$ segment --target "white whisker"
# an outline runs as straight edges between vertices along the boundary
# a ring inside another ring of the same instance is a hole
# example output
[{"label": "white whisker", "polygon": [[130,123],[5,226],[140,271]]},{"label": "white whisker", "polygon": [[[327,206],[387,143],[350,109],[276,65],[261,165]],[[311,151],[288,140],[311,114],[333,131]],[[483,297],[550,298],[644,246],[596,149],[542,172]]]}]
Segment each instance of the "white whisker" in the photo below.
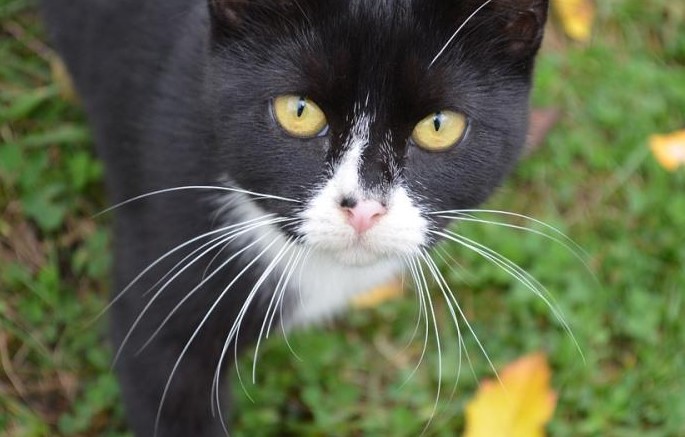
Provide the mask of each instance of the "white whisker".
[{"label": "white whisker", "polygon": [[[418,334],[422,319],[424,307],[424,301],[418,293],[416,295],[416,299],[418,303],[417,318],[413,331],[403,350],[407,350],[411,345],[415,339]],[[404,289],[405,286],[404,281],[404,270],[402,273],[402,284],[401,288]],[[413,281],[416,287],[416,280],[412,274]],[[405,259],[405,265],[407,262]],[[412,273],[411,269],[409,273]]]},{"label": "white whisker", "polygon": [[270,243],[245,266],[222,291],[200,322],[189,339],[175,362],[164,388],[156,416],[154,430],[154,436],[157,436],[161,414],[167,394],[174,376],[183,358],[201,329],[205,324],[224,296],[241,277],[275,244],[277,240],[275,240]]},{"label": "white whisker", "polygon": [[[221,206],[214,211],[211,216],[212,220],[212,226],[218,220],[226,215],[226,211],[235,209],[243,205],[258,201],[271,199],[267,196],[256,195],[251,197],[245,196],[230,196],[230,192],[227,196],[221,198]],[[241,194],[240,192],[235,194]]]},{"label": "white whisker", "polygon": [[[552,302],[554,298],[548,290],[531,275],[511,260],[486,246],[473,240],[450,231],[446,231],[446,233],[457,239],[462,239],[461,244],[477,253],[490,261],[518,280],[537,296],[541,298],[564,326],[566,326],[565,321],[556,306],[556,302]],[[548,296],[552,301],[548,301]]]},{"label": "white whisker", "polygon": [[[234,351],[235,367],[239,382],[248,398],[252,400],[244,385],[237,363],[237,354],[238,336],[242,322],[252,302],[258,291],[271,273],[276,267],[285,254],[293,246],[292,237],[290,237],[267,266],[253,286],[243,304],[225,340],[214,375],[213,382],[217,394],[216,403],[218,414],[223,427],[226,429],[225,423],[221,409],[220,400],[218,394],[218,388],[220,384],[220,373],[226,352],[232,341],[234,342]],[[278,240],[274,240],[267,248],[274,244]],[[221,295],[217,301],[221,299]]]},{"label": "white whisker", "polygon": [[[240,228],[223,237],[224,239],[218,242],[188,263],[176,273],[157,291],[138,315],[122,341],[114,358],[112,366],[116,365],[129,339],[142,319],[165,289],[178,277],[194,264],[207,254],[227,241],[232,240],[240,236],[252,231],[258,227],[289,220],[287,219],[277,218],[251,225],[245,228]],[[197,289],[198,289],[226,265],[254,244],[254,242],[248,246],[235,254],[219,268],[208,278],[202,281],[176,305],[172,311],[143,346],[135,353],[138,354],[142,350],[149,345],[152,340],[180,306],[192,296]]]},{"label": "white whisker", "polygon": [[[439,246],[434,249],[435,253],[445,265],[449,267],[453,274],[459,275],[459,278],[467,284],[471,284],[470,283],[469,279],[462,276],[463,275],[469,275],[468,270],[447,251],[444,247]],[[454,272],[458,268],[460,272]]]},{"label": "white whisker", "polygon": [[[112,361],[112,367],[116,366],[130,338],[143,318],[164,290],[179,276],[186,270],[205,255],[221,245],[226,241],[231,239],[231,237],[222,237],[221,241],[214,243],[210,248],[205,250],[199,255],[179,271],[172,276],[152,297],[138,315],[124,337]],[[146,343],[144,347],[148,344]]]},{"label": "white whisker", "polygon": [[[283,337],[288,348],[291,353],[298,361],[302,362],[303,360],[296,352],[292,346],[289,340],[287,331],[284,326],[283,305],[282,301],[284,296],[285,290],[284,290],[281,297],[281,302],[279,305],[279,323]],[[304,267],[308,259],[311,254],[313,249],[310,247],[304,253],[304,248],[302,249],[303,253],[301,265],[296,267],[296,271],[298,268],[300,273],[298,276],[299,281],[297,289],[298,289],[298,294],[301,303],[302,296],[300,290],[302,286],[302,273],[305,267]],[[267,337],[268,339],[270,327],[267,331]],[[290,278],[287,280],[290,281]]]},{"label": "white whisker", "polygon": [[[299,271],[298,278],[298,285],[297,289],[298,299],[298,303],[302,309],[303,307],[304,309],[304,299],[302,293],[302,281],[303,277],[304,269],[301,268]],[[304,258],[303,265],[304,265],[309,256],[312,254],[313,248],[310,247],[310,248],[305,255],[305,260]]]},{"label": "white whisker", "polygon": [[568,323],[561,312],[554,303],[554,299],[550,292],[526,271],[509,259],[489,248],[468,238],[449,231],[444,232],[432,231],[434,233],[457,243],[475,252],[492,263],[500,267],[507,273],[516,279],[543,301],[552,312],[572,340],[582,359],[585,361],[584,355],[580,346]]},{"label": "white whisker", "polygon": [[223,191],[233,193],[239,193],[258,197],[259,198],[269,199],[295,203],[301,203],[299,200],[278,196],[255,192],[243,189],[237,188],[218,186],[185,186],[163,189],[154,191],[136,196],[112,206],[94,215],[96,217],[106,214],[111,211],[136,201],[157,195],[180,191],[196,190],[219,191]]},{"label": "white whisker", "polygon": [[254,246],[266,238],[266,236],[262,236],[257,239],[233,254],[218,267],[208,276],[204,278],[180,300],[162,321],[148,339],[138,350],[135,354],[138,354],[148,347],[166,325],[173,316],[180,308],[188,300],[205,284],[234,260]]},{"label": "white whisker", "polygon": [[219,248],[216,253],[207,264],[201,276],[201,279],[204,280],[211,269],[212,265],[220,258],[222,253],[229,247],[233,240],[230,241],[226,242],[225,242],[222,247]]},{"label": "white whisker", "polygon": [[431,61],[428,68],[432,67],[433,65],[438,59],[447,49],[461,31],[483,8],[489,4],[493,0],[487,0],[470,15],[464,21],[452,35],[445,44]]},{"label": "white whisker", "polygon": [[[237,227],[231,231],[214,238],[194,250],[179,261],[154,284],[145,291],[141,296],[145,297],[161,284],[181,266],[183,265],[196,254],[202,251],[206,247],[222,239],[221,243],[211,246],[213,250],[223,245],[228,246],[236,237],[263,226],[278,223],[283,219],[276,218],[262,222],[263,217],[245,222]],[[212,259],[215,259],[222,251],[220,249]],[[203,258],[208,252],[206,252],[196,259]],[[272,216],[276,214],[268,214]]]},{"label": "white whisker", "polygon": [[434,307],[425,275],[420,263],[417,259],[417,265],[421,280],[423,284],[428,306],[433,322],[433,326],[436,339],[436,344],[438,356],[438,386],[435,400],[432,409],[430,417],[423,429],[421,435],[423,435],[429,427],[436,413],[440,398],[442,386],[442,370],[443,366],[442,357],[442,350],[436,316]]},{"label": "white whisker", "polygon": [[414,376],[422,364],[428,345],[429,328],[430,324],[428,318],[428,312],[423,289],[416,266],[416,262],[415,258],[406,257],[405,262],[410,271],[420,302],[420,308],[424,317],[424,339],[421,353],[417,363],[402,385],[403,387]]},{"label": "white whisker", "polygon": [[[464,351],[470,364],[470,359],[468,356],[468,351],[465,345],[458,318],[454,310],[454,306],[459,306],[455,296],[433,259],[430,256],[427,250],[422,249],[422,257],[424,261],[429,268],[446,302],[457,332],[458,340],[458,368],[455,383],[450,395],[451,400],[456,392],[457,387],[461,373],[462,367],[462,350]],[[471,370],[476,373],[471,365]]]},{"label": "white whisker", "polygon": [[[269,301],[261,327],[258,335],[253,359],[252,374],[252,381],[254,385],[256,382],[256,370],[259,353],[259,348],[261,344],[262,337],[265,331],[268,320],[270,319],[271,309],[273,306],[273,314],[276,314],[277,304],[279,298],[281,286],[284,286],[284,279],[289,272],[294,259],[298,253],[297,251],[293,251],[290,256],[283,269]],[[289,249],[295,247],[295,242],[293,241],[288,248]],[[292,238],[287,241],[292,241]]]},{"label": "white whisker", "polygon": [[[449,285],[437,268],[433,261],[428,256],[429,264],[432,264],[437,274],[436,276],[440,289],[446,291],[446,298],[451,300],[459,315],[464,322],[469,332],[473,337],[479,349],[485,358],[491,370],[501,385],[502,382],[498,372],[484,346],[480,340],[461,307]],[[459,327],[457,327],[459,348],[459,363],[457,379],[450,395],[451,398],[456,391],[459,377],[461,373],[461,351],[463,350],[466,359],[474,379],[479,380],[476,372],[463,336]]]},{"label": "white whisker", "polygon": [[[476,213],[489,214],[505,216],[527,220],[551,231],[559,237],[564,242],[573,248],[569,249],[578,257],[582,260],[591,256],[578,244],[574,240],[557,228],[539,219],[519,213],[501,210],[479,209],[463,209],[461,210],[449,210],[439,211],[428,213],[431,215],[448,216],[456,213],[457,217],[446,217],[457,219],[461,216],[465,215],[469,218],[477,218],[469,214]],[[508,223],[498,222],[489,222],[495,224],[505,225]],[[528,230],[533,231],[533,228],[521,227]],[[549,234],[542,234],[551,237]]]},{"label": "white whisker", "polygon": [[[279,317],[282,321],[283,317],[282,310],[283,300],[288,286],[293,274],[299,267],[299,262],[305,252],[304,248],[300,248],[299,247],[291,266],[286,266],[285,273],[287,270],[287,275],[281,284],[277,284],[276,291],[279,296],[276,302],[276,306],[279,310]],[[269,338],[276,312],[276,308],[274,308],[268,323],[265,338]],[[279,283],[281,280],[279,277]]]},{"label": "white whisker", "polygon": [[262,217],[245,221],[240,223],[228,226],[205,233],[191,239],[177,246],[158,258],[128,283],[126,287],[113,298],[108,305],[95,316],[90,323],[91,323],[99,318],[103,315],[127,293],[142,277],[167,258],[180,250],[208,236],[227,231],[227,230],[242,226],[248,223],[260,220],[266,217],[274,215],[275,214],[268,214]]},{"label": "white whisker", "polygon": [[[284,318],[283,313],[283,301],[288,285],[293,274],[300,266],[299,265],[300,260],[305,252],[304,248],[299,248],[296,256],[291,267],[289,269],[288,274],[279,291],[276,292],[280,294],[276,303],[279,313],[279,321],[284,337],[285,342],[290,351],[299,362],[303,361],[301,357],[295,352],[290,343],[283,323]],[[266,338],[269,338],[276,311],[275,307],[269,320],[266,332]]]},{"label": "white whisker", "polygon": [[[484,356],[490,367],[493,371],[497,378],[501,382],[497,371],[484,346],[478,337],[475,331],[472,326],[469,322],[463,310],[454,296],[449,286],[441,275],[440,277],[441,281],[446,288],[450,290],[450,295],[452,296],[453,302],[460,316],[466,325],[468,330],[473,337],[478,347],[481,351]],[[440,232],[434,231],[430,231],[432,232],[445,237],[445,238],[452,239],[452,237],[446,234]]]},{"label": "white whisker", "polygon": [[[477,381],[478,377],[469,354],[464,338],[460,331],[460,327],[457,325],[459,349],[459,370],[457,376],[457,380],[461,373],[461,351],[463,350],[466,359],[474,379]],[[444,264],[449,266],[452,270],[454,264],[466,272],[465,268],[449,254],[449,252],[443,248],[438,248],[435,252],[440,258]],[[440,275],[440,279],[444,285],[447,285],[447,290],[454,304],[459,310],[461,315],[461,309],[456,298],[448,285],[443,275],[439,271],[435,262],[431,259],[436,269]],[[456,383],[450,396],[450,399],[452,399],[456,391]],[[467,320],[464,321],[468,324]]]},{"label": "white whisker", "polygon": [[459,340],[462,337],[458,319],[451,300],[457,301],[451,289],[447,284],[434,261],[430,257],[426,249],[422,249],[420,255],[421,258],[429,269],[430,273],[436,281],[437,285],[443,296],[448,307],[448,310],[456,328]]},{"label": "white whisker", "polygon": [[549,234],[530,227],[495,221],[482,219],[467,215],[438,215],[438,217],[459,221],[489,224],[496,226],[519,230],[538,235],[553,241],[560,245],[570,252],[573,256],[581,262],[586,269],[594,276],[594,273],[585,260],[590,257],[582,248],[569,237],[555,228],[548,225],[546,227],[562,238],[558,238]]}]

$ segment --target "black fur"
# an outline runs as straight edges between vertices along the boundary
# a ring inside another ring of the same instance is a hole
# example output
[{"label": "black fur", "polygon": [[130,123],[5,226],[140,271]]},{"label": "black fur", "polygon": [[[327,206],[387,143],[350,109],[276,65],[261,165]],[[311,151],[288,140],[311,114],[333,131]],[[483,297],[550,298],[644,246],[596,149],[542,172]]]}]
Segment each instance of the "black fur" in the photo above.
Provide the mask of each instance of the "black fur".
[{"label": "black fur", "polygon": [[[208,0],[129,0],[44,0],[43,9],[55,45],[66,61],[84,103],[106,171],[106,183],[113,204],[153,190],[188,185],[214,185],[227,178],[234,187],[299,199],[323,182],[342,153],[356,103],[366,101],[373,116],[369,146],[365,149],[362,178],[367,188],[381,191],[401,179],[428,210],[471,208],[486,198],[512,168],[519,154],[527,128],[528,100],[534,56],[540,44],[547,7],[547,0],[494,0],[469,22],[441,57],[430,67],[431,61],[460,25],[485,0]],[[232,266],[194,296],[140,356],[134,354],[171,310],[197,282],[206,264],[193,266],[166,291],[134,333],[117,366],[131,426],[138,436],[152,436],[160,396],[174,362],[198,323],[223,287],[245,264]],[[115,212],[115,290],[119,290],[162,254],[181,243],[213,228],[216,203],[205,193],[190,191],[152,197],[129,205]],[[158,436],[223,436],[219,421],[211,415],[209,397],[212,376],[227,331],[259,272],[246,275],[220,305],[182,361],[161,414]],[[317,102],[327,115],[331,127],[327,135],[307,140],[289,137],[277,126],[270,109],[270,100],[284,92],[305,95]],[[427,114],[448,108],[464,112],[470,121],[467,136],[455,149],[430,154],[416,147],[410,139],[413,126]],[[160,277],[149,274],[111,309],[111,338],[116,348],[148,300],[140,295]],[[252,343],[265,311],[257,305],[240,331],[241,346]],[[260,203],[266,210],[292,216],[297,205],[274,201]],[[179,259],[175,257],[154,270],[161,275]]]}]

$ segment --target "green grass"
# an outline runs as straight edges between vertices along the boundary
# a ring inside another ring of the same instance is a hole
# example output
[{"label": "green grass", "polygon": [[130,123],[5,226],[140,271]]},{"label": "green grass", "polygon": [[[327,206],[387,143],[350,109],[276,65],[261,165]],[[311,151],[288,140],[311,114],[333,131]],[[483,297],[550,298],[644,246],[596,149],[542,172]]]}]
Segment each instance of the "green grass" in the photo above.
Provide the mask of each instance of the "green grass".
[{"label": "green grass", "polygon": [[[535,105],[559,107],[563,116],[541,149],[523,161],[515,175],[485,207],[509,210],[533,216],[561,229],[583,247],[596,278],[566,249],[538,236],[509,229],[473,224],[460,228],[463,233],[514,260],[547,287],[566,316],[583,351],[584,359],[551,311],[525,287],[473,253],[452,245],[445,246],[464,268],[442,266],[474,328],[497,368],[526,353],[542,350],[548,354],[560,403],[548,431],[555,436],[685,436],[685,238],[685,170],[670,174],[656,164],[647,147],[648,135],[685,129],[685,5],[670,1],[613,0],[600,2],[594,42],[585,48],[552,36],[539,61]],[[100,165],[95,159],[80,108],[64,99],[53,82],[42,46],[44,37],[34,9],[24,0],[0,0],[0,333],[0,428],[7,436],[106,436],[126,435],[116,382],[108,370],[111,354],[104,339],[104,321],[88,328],[87,322],[106,304],[110,238],[106,220],[90,218],[105,206]],[[272,339],[261,349],[256,386],[250,382],[251,356],[244,357],[240,367],[251,402],[237,383],[234,390],[239,414],[235,419],[237,436],[269,435],[414,436],[420,434],[431,411],[439,380],[436,348],[432,342],[420,369],[407,381],[421,353],[422,334],[405,348],[416,324],[417,304],[411,295],[369,311],[355,311],[335,324],[290,334],[289,339],[301,360],[296,359],[282,340]],[[427,436],[455,436],[462,431],[464,405],[475,391],[478,379],[494,377],[471,335],[465,336],[474,371],[466,365],[457,382],[457,340],[447,309],[434,292],[443,345],[443,396]]]}]

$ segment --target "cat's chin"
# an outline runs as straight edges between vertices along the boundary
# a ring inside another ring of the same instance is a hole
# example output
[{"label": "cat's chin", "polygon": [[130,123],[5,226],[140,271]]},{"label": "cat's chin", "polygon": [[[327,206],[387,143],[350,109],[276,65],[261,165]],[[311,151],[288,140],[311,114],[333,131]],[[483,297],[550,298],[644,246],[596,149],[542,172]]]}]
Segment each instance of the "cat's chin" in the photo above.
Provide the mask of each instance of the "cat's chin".
[{"label": "cat's chin", "polygon": [[339,249],[319,249],[319,252],[343,266],[358,267],[371,267],[377,264],[384,264],[391,260],[398,259],[401,255],[399,254],[389,253],[372,250],[361,245],[356,245]]},{"label": "cat's chin", "polygon": [[298,278],[292,296],[294,304],[290,315],[285,321],[286,327],[303,326],[329,319],[344,310],[354,296],[364,293],[398,276],[402,270],[403,264],[401,257],[394,257],[387,255],[369,252],[364,253],[357,250],[347,252],[338,250],[334,251],[311,248],[307,253],[306,262],[293,276]]},{"label": "cat's chin", "polygon": [[301,229],[310,232],[304,233],[304,244],[330,259],[343,266],[358,267],[368,267],[378,264],[382,264],[392,260],[410,258],[419,253],[424,244],[425,239],[422,230],[411,232],[401,229],[392,228],[375,230],[364,236],[356,235],[344,226],[339,227],[336,231],[316,232],[306,225]]}]

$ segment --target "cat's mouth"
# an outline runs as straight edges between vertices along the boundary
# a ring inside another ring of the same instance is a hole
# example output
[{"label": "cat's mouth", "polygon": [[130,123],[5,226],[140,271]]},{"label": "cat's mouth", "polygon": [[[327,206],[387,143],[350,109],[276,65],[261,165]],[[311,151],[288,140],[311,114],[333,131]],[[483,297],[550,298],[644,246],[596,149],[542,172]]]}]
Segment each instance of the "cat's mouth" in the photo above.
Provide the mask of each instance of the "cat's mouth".
[{"label": "cat's mouth", "polygon": [[363,235],[361,236],[356,236],[353,241],[343,242],[339,242],[342,244],[335,244],[332,242],[326,245],[319,244],[311,245],[314,249],[341,264],[356,267],[371,266],[375,264],[382,263],[402,257],[405,254],[400,252],[393,248],[387,247],[381,247],[372,239],[367,236]]}]

